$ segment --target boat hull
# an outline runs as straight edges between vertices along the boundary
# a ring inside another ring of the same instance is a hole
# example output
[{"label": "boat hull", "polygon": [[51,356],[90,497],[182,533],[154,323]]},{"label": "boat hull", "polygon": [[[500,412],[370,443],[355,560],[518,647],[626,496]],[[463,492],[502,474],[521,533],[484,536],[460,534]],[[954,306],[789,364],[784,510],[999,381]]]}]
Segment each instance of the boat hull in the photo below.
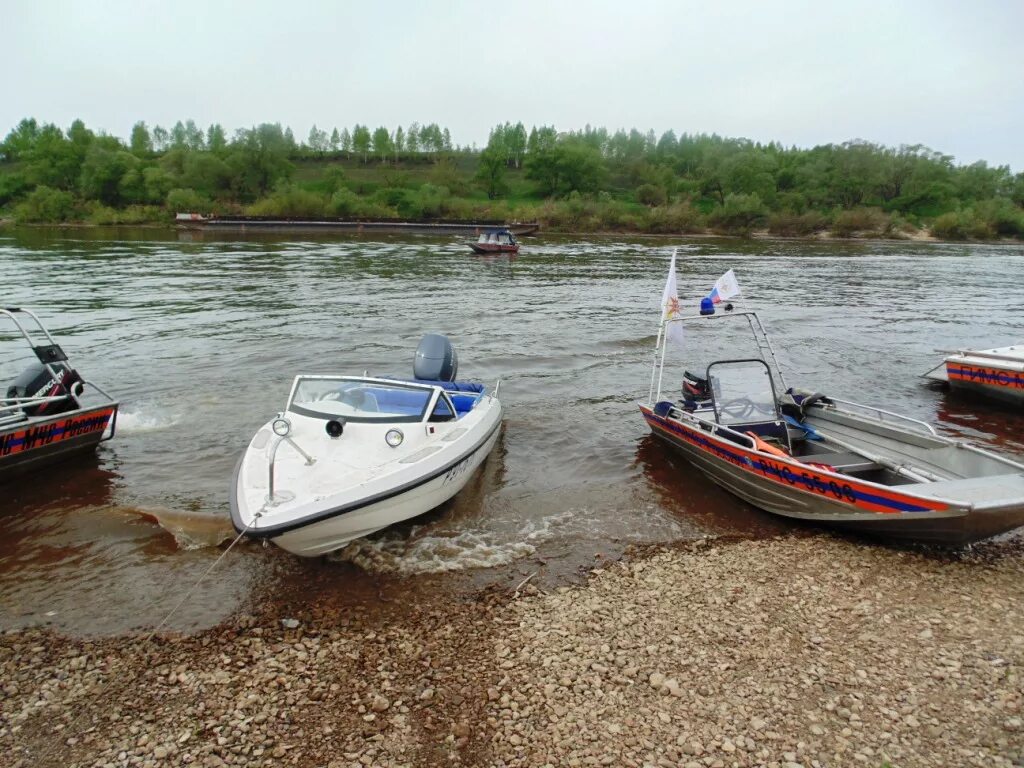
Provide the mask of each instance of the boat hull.
[{"label": "boat hull", "polygon": [[947,359],[945,363],[947,381],[952,389],[966,393],[1017,405],[1024,405],[1024,372],[1019,371],[992,364],[979,365]]},{"label": "boat hull", "polygon": [[427,513],[451,499],[462,489],[491,452],[498,438],[500,430],[497,426],[481,446],[444,471],[390,497],[358,507],[271,538],[274,543],[292,554],[309,557],[321,555],[342,548],[355,539],[360,538],[392,525]]},{"label": "boat hull", "polygon": [[235,491],[231,499],[231,514],[234,527],[251,538],[269,539],[286,551],[299,556],[314,557],[342,548],[355,539],[366,536],[394,524],[426,513],[446,502],[460,491],[494,448],[501,426],[499,414],[488,435],[471,450],[432,472],[405,485],[333,508],[327,504],[307,521],[298,521],[284,528],[261,529],[257,527],[245,528],[238,510],[239,476],[245,455],[239,460],[233,483]]},{"label": "boat hull", "polygon": [[103,439],[108,426],[116,419],[117,404],[105,404],[101,406],[80,409],[44,418],[34,418],[0,429],[0,482],[32,470],[56,463],[73,454],[94,449]]},{"label": "boat hull", "polygon": [[1024,503],[1005,505],[992,509],[969,510],[967,505],[952,505],[940,500],[902,492],[896,487],[883,487],[787,460],[768,457],[681,422],[661,417],[645,406],[640,406],[645,419],[654,434],[678,450],[699,470],[723,488],[760,509],[789,518],[815,522],[844,530],[900,541],[949,545],[960,545],[988,538],[1021,526],[1024,522]]},{"label": "boat hull", "polygon": [[472,242],[468,245],[474,252],[481,255],[507,253],[518,253],[519,249],[519,245],[503,245],[486,243],[484,244]]}]

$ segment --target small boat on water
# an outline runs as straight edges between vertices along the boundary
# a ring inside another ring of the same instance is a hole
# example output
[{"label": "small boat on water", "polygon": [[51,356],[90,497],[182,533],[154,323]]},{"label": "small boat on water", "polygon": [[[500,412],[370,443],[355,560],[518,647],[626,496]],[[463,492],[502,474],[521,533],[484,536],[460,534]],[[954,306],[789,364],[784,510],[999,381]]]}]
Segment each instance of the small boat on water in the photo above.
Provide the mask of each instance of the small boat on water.
[{"label": "small boat on water", "polygon": [[948,384],[950,388],[1020,406],[1024,404],[1024,344],[1008,346],[984,350],[960,350],[949,353],[941,364],[924,375],[928,379]]},{"label": "small boat on water", "polygon": [[[26,471],[52,464],[76,453],[93,449],[101,442],[111,439],[115,434],[118,403],[98,386],[84,379],[72,365],[64,351],[33,312],[23,308],[0,308],[0,317],[8,321],[27,344],[36,358],[7,388],[5,396],[0,401],[0,482]],[[31,330],[26,325],[25,320],[31,321]]]},{"label": "small boat on water", "polygon": [[497,229],[481,232],[477,241],[468,243],[469,247],[477,254],[518,253],[519,249],[519,244],[514,235],[509,229]]},{"label": "small boat on water", "polygon": [[[1024,525],[1024,465],[963,442],[940,437],[929,424],[886,410],[787,386],[768,338],[755,311],[715,313],[710,306],[706,314],[685,317],[673,312],[662,324],[648,402],[637,404],[652,433],[671,445],[714,482],[753,505],[775,514],[897,540],[958,545],[981,540]],[[664,352],[670,324],[748,322],[761,356],[714,360],[698,376],[688,371],[682,375],[682,391],[663,396]]]},{"label": "small boat on water", "polygon": [[316,556],[342,548],[350,541],[436,508],[460,491],[494,447],[500,431],[502,412],[500,401],[481,384],[456,381],[457,355],[447,338],[433,333],[424,337],[417,348],[412,379],[335,375],[300,375],[295,378],[286,408],[257,432],[236,467],[230,501],[232,523],[237,531],[255,539],[268,539],[295,555]]}]

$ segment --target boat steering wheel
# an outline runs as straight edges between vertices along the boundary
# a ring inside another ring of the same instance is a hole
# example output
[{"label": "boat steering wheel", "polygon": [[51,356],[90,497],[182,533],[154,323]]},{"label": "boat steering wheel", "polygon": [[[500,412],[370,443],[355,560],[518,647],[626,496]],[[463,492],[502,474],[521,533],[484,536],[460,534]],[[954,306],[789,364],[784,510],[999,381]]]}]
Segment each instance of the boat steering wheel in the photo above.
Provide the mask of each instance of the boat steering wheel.
[{"label": "boat steering wheel", "polygon": [[739,397],[722,403],[719,407],[719,415],[727,415],[738,420],[748,420],[757,415],[767,415],[774,416],[773,411],[762,404],[756,402],[747,397]]}]

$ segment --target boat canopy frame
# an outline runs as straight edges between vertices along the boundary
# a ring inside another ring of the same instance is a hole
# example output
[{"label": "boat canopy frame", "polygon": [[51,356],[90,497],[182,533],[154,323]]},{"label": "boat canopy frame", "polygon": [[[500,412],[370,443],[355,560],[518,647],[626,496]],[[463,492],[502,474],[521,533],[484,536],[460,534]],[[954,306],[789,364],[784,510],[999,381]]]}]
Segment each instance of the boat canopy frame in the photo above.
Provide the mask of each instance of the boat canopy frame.
[{"label": "boat canopy frame", "polygon": [[[778,362],[774,348],[768,335],[756,312],[752,310],[733,311],[727,310],[723,312],[705,315],[689,315],[666,319],[660,323],[656,343],[648,402],[652,406],[661,399],[665,357],[668,342],[667,325],[674,323],[686,324],[722,320],[734,320],[738,318],[746,319],[755,341],[772,378],[773,387],[777,384],[776,390],[785,392],[788,387]],[[715,362],[725,362],[730,358],[723,358]]]}]

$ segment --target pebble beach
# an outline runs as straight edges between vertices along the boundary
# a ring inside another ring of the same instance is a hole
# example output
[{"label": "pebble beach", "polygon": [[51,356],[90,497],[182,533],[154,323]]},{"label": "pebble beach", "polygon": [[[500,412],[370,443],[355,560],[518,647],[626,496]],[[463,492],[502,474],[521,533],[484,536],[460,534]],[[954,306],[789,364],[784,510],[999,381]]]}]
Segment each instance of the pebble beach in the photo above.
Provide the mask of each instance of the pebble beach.
[{"label": "pebble beach", "polygon": [[591,572],[578,585],[538,586],[531,582],[387,602],[339,607],[301,599],[239,616],[200,634],[71,639],[42,628],[0,634],[0,764],[7,766],[392,766],[611,766],[705,768],[733,766],[1013,766],[1024,760],[1024,610],[1024,550],[1012,540],[957,553],[921,553],[817,534],[755,541],[706,539],[673,548],[640,549]]}]

